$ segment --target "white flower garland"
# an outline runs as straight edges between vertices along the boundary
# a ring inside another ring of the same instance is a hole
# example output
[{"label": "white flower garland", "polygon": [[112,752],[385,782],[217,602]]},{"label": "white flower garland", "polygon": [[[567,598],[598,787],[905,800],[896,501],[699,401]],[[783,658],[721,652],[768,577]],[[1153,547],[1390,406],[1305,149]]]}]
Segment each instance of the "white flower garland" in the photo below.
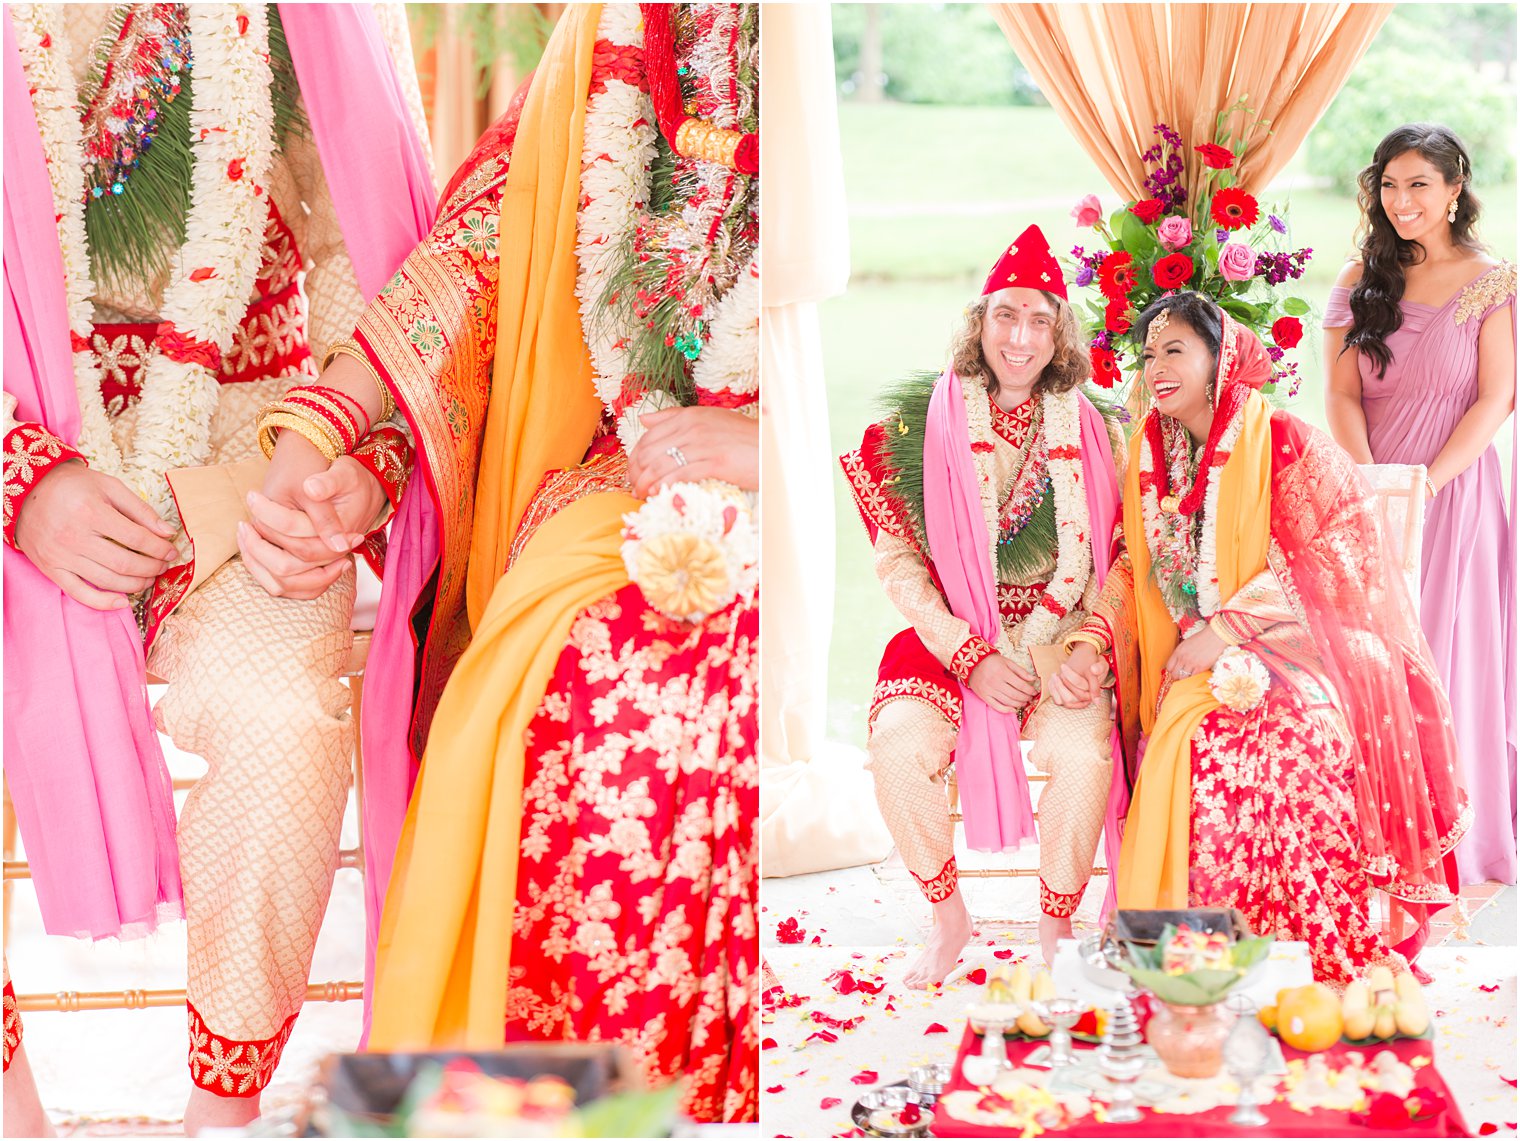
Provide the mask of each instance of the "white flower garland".
[{"label": "white flower garland", "polygon": [[[188,6],[195,92],[191,114],[192,186],[185,242],[174,258],[160,318],[180,333],[226,353],[244,316],[261,260],[269,206],[267,185],[275,150],[267,12],[263,5],[193,5]],[[101,390],[102,369],[90,344],[94,291],[85,221],[82,133],[61,8],[38,4],[13,8],[19,49],[30,87],[59,222],[69,325],[75,337],[74,370],[81,420],[78,448],[96,469],[120,478],[163,517],[173,522],[177,516],[164,471],[203,464],[211,456],[210,423],[220,395],[217,377],[207,365],[173,360],[155,344],[143,369],[143,386],[130,451],[125,456],[115,443]]]},{"label": "white flower garland", "polygon": [[[1196,573],[1197,598],[1200,615],[1205,621],[1218,612],[1222,605],[1217,549],[1218,505],[1222,472],[1242,433],[1245,418],[1243,405],[1221,435],[1213,463],[1206,474],[1207,481],[1203,509],[1203,522]],[[1151,474],[1151,480],[1142,480],[1141,510],[1147,544],[1153,563],[1160,549],[1165,524],[1160,504],[1159,480],[1156,472],[1151,447],[1141,447],[1142,472]],[[1174,608],[1161,592],[1174,621],[1181,624],[1185,615]],[[1180,499],[1186,495],[1187,488],[1174,488],[1172,493]]]},{"label": "white flower garland", "polygon": [[[677,404],[675,397],[656,391],[625,402],[629,343],[634,331],[609,322],[602,304],[606,278],[629,240],[648,195],[657,134],[656,119],[650,97],[616,77],[606,77],[603,88],[588,99],[582,157],[582,203],[577,216],[577,294],[598,396],[610,411],[626,404],[617,421],[617,432],[625,452],[631,453],[645,431],[639,417]],[[625,518],[623,557],[632,580],[641,586],[649,603],[673,618],[696,622],[756,588],[759,536],[753,497],[719,480],[670,484]],[[692,371],[698,391],[751,396],[758,392],[759,270],[757,253],[715,308],[707,342]],[[598,38],[619,46],[641,46],[644,28],[636,5],[606,5],[599,21]],[[743,411],[753,414],[757,406],[751,400]]]},{"label": "white flower garland", "polygon": [[[1048,465],[1057,524],[1058,543],[1056,566],[1042,597],[1008,641],[1014,651],[1052,643],[1063,618],[1079,603],[1092,572],[1090,515],[1081,462],[1081,414],[1078,394],[1074,390],[1059,394],[1044,394],[1040,399],[1048,454]],[[993,471],[993,420],[987,392],[979,379],[960,378],[971,442],[989,445],[971,448],[989,540],[989,560],[996,581],[999,506]]]}]

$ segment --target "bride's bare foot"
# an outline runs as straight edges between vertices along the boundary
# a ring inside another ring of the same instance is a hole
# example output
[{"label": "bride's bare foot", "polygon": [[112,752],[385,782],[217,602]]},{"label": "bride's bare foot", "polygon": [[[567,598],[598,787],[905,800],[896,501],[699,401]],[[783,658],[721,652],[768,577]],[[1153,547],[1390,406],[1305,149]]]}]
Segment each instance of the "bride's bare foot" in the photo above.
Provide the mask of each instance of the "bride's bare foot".
[{"label": "bride's bare foot", "polygon": [[239,1128],[257,1119],[260,1114],[260,1097],[256,1094],[250,1097],[222,1097],[201,1088],[197,1088],[192,1091],[186,1108],[184,1122],[185,1135],[189,1137],[198,1136],[204,1129]]},{"label": "bride's bare foot", "polygon": [[1047,966],[1053,966],[1059,940],[1074,938],[1073,926],[1070,917],[1062,918],[1054,917],[1041,912],[1038,927],[1043,958]]},{"label": "bride's bare foot", "polygon": [[958,961],[972,934],[971,917],[958,888],[946,899],[934,904],[934,926],[924,951],[906,972],[904,983],[911,989],[925,989],[932,984],[942,983]]}]

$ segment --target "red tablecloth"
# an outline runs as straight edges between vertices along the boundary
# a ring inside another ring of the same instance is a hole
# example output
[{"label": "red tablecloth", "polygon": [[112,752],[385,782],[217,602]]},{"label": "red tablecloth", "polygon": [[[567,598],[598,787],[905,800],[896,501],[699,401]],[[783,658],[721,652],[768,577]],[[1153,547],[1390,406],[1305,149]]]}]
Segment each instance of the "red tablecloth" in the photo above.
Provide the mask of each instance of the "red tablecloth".
[{"label": "red tablecloth", "polygon": [[[1394,1131],[1374,1130],[1352,1123],[1349,1112],[1330,1110],[1301,1113],[1280,1100],[1260,1105],[1269,1124],[1253,1131],[1230,1125],[1231,1105],[1189,1115],[1163,1114],[1141,1107],[1142,1121],[1129,1125],[1103,1124],[1088,1116],[1051,1136],[1092,1137],[1154,1136],[1407,1137],[1422,1136],[1471,1137],[1453,1096],[1433,1063],[1432,1042],[1419,1040],[1398,1040],[1360,1051],[1368,1055],[1389,1047],[1407,1065],[1420,1056],[1432,1060],[1430,1064],[1415,1070],[1416,1087],[1444,1097],[1447,1109],[1435,1116]],[[935,1111],[931,1133],[937,1137],[989,1137],[1014,1135],[1009,1131],[961,1121],[944,1112],[942,1099]],[[980,1039],[967,1027],[957,1055],[952,1081],[945,1093],[976,1088],[961,1077],[961,1061],[969,1052],[980,1049]],[[1015,1066],[1042,1043],[1010,1040],[1007,1045],[1008,1056]],[[1340,1044],[1326,1054],[1331,1068],[1338,1068],[1338,1059],[1359,1048]],[[1283,1056],[1289,1060],[1309,1057],[1303,1052],[1283,1044]],[[1265,1077],[1259,1081],[1259,1095],[1265,1095],[1269,1083]],[[1092,1048],[1078,1041],[1077,1050]]]}]

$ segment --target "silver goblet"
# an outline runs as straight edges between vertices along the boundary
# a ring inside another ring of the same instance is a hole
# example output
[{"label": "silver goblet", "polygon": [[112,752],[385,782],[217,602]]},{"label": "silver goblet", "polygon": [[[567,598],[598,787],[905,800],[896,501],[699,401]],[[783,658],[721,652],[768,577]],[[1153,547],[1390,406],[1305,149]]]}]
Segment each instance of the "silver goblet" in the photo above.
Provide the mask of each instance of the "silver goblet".
[{"label": "silver goblet", "polygon": [[1229,1073],[1239,1083],[1240,1091],[1236,1108],[1229,1120],[1231,1124],[1247,1128],[1259,1128],[1268,1124],[1268,1118],[1260,1110],[1255,1095],[1255,1080],[1267,1067],[1271,1045],[1269,1035],[1252,1012],[1240,1014],[1224,1045],[1224,1060]]},{"label": "silver goblet", "polygon": [[1084,1009],[1074,1000],[1060,996],[1034,1003],[1037,1014],[1052,1027],[1050,1043],[1050,1065],[1053,1069],[1074,1064],[1076,1060],[1073,1053],[1071,1029],[1080,1018]]}]

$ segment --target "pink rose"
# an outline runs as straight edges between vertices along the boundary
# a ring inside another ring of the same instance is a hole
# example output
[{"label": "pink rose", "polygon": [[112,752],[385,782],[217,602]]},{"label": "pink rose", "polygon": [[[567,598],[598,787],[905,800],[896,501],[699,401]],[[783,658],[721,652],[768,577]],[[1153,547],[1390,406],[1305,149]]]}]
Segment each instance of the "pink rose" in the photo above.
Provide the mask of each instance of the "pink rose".
[{"label": "pink rose", "polygon": [[1175,251],[1188,245],[1192,238],[1192,227],[1189,219],[1178,216],[1169,216],[1160,223],[1157,232],[1159,240],[1167,249]]},{"label": "pink rose", "polygon": [[1250,247],[1240,243],[1228,242],[1220,250],[1218,268],[1220,275],[1228,281],[1238,282],[1248,280],[1254,276],[1256,255]]},{"label": "pink rose", "polygon": [[1103,219],[1102,211],[1098,196],[1090,194],[1080,200],[1073,208],[1070,213],[1079,227],[1090,227],[1095,226]]}]

